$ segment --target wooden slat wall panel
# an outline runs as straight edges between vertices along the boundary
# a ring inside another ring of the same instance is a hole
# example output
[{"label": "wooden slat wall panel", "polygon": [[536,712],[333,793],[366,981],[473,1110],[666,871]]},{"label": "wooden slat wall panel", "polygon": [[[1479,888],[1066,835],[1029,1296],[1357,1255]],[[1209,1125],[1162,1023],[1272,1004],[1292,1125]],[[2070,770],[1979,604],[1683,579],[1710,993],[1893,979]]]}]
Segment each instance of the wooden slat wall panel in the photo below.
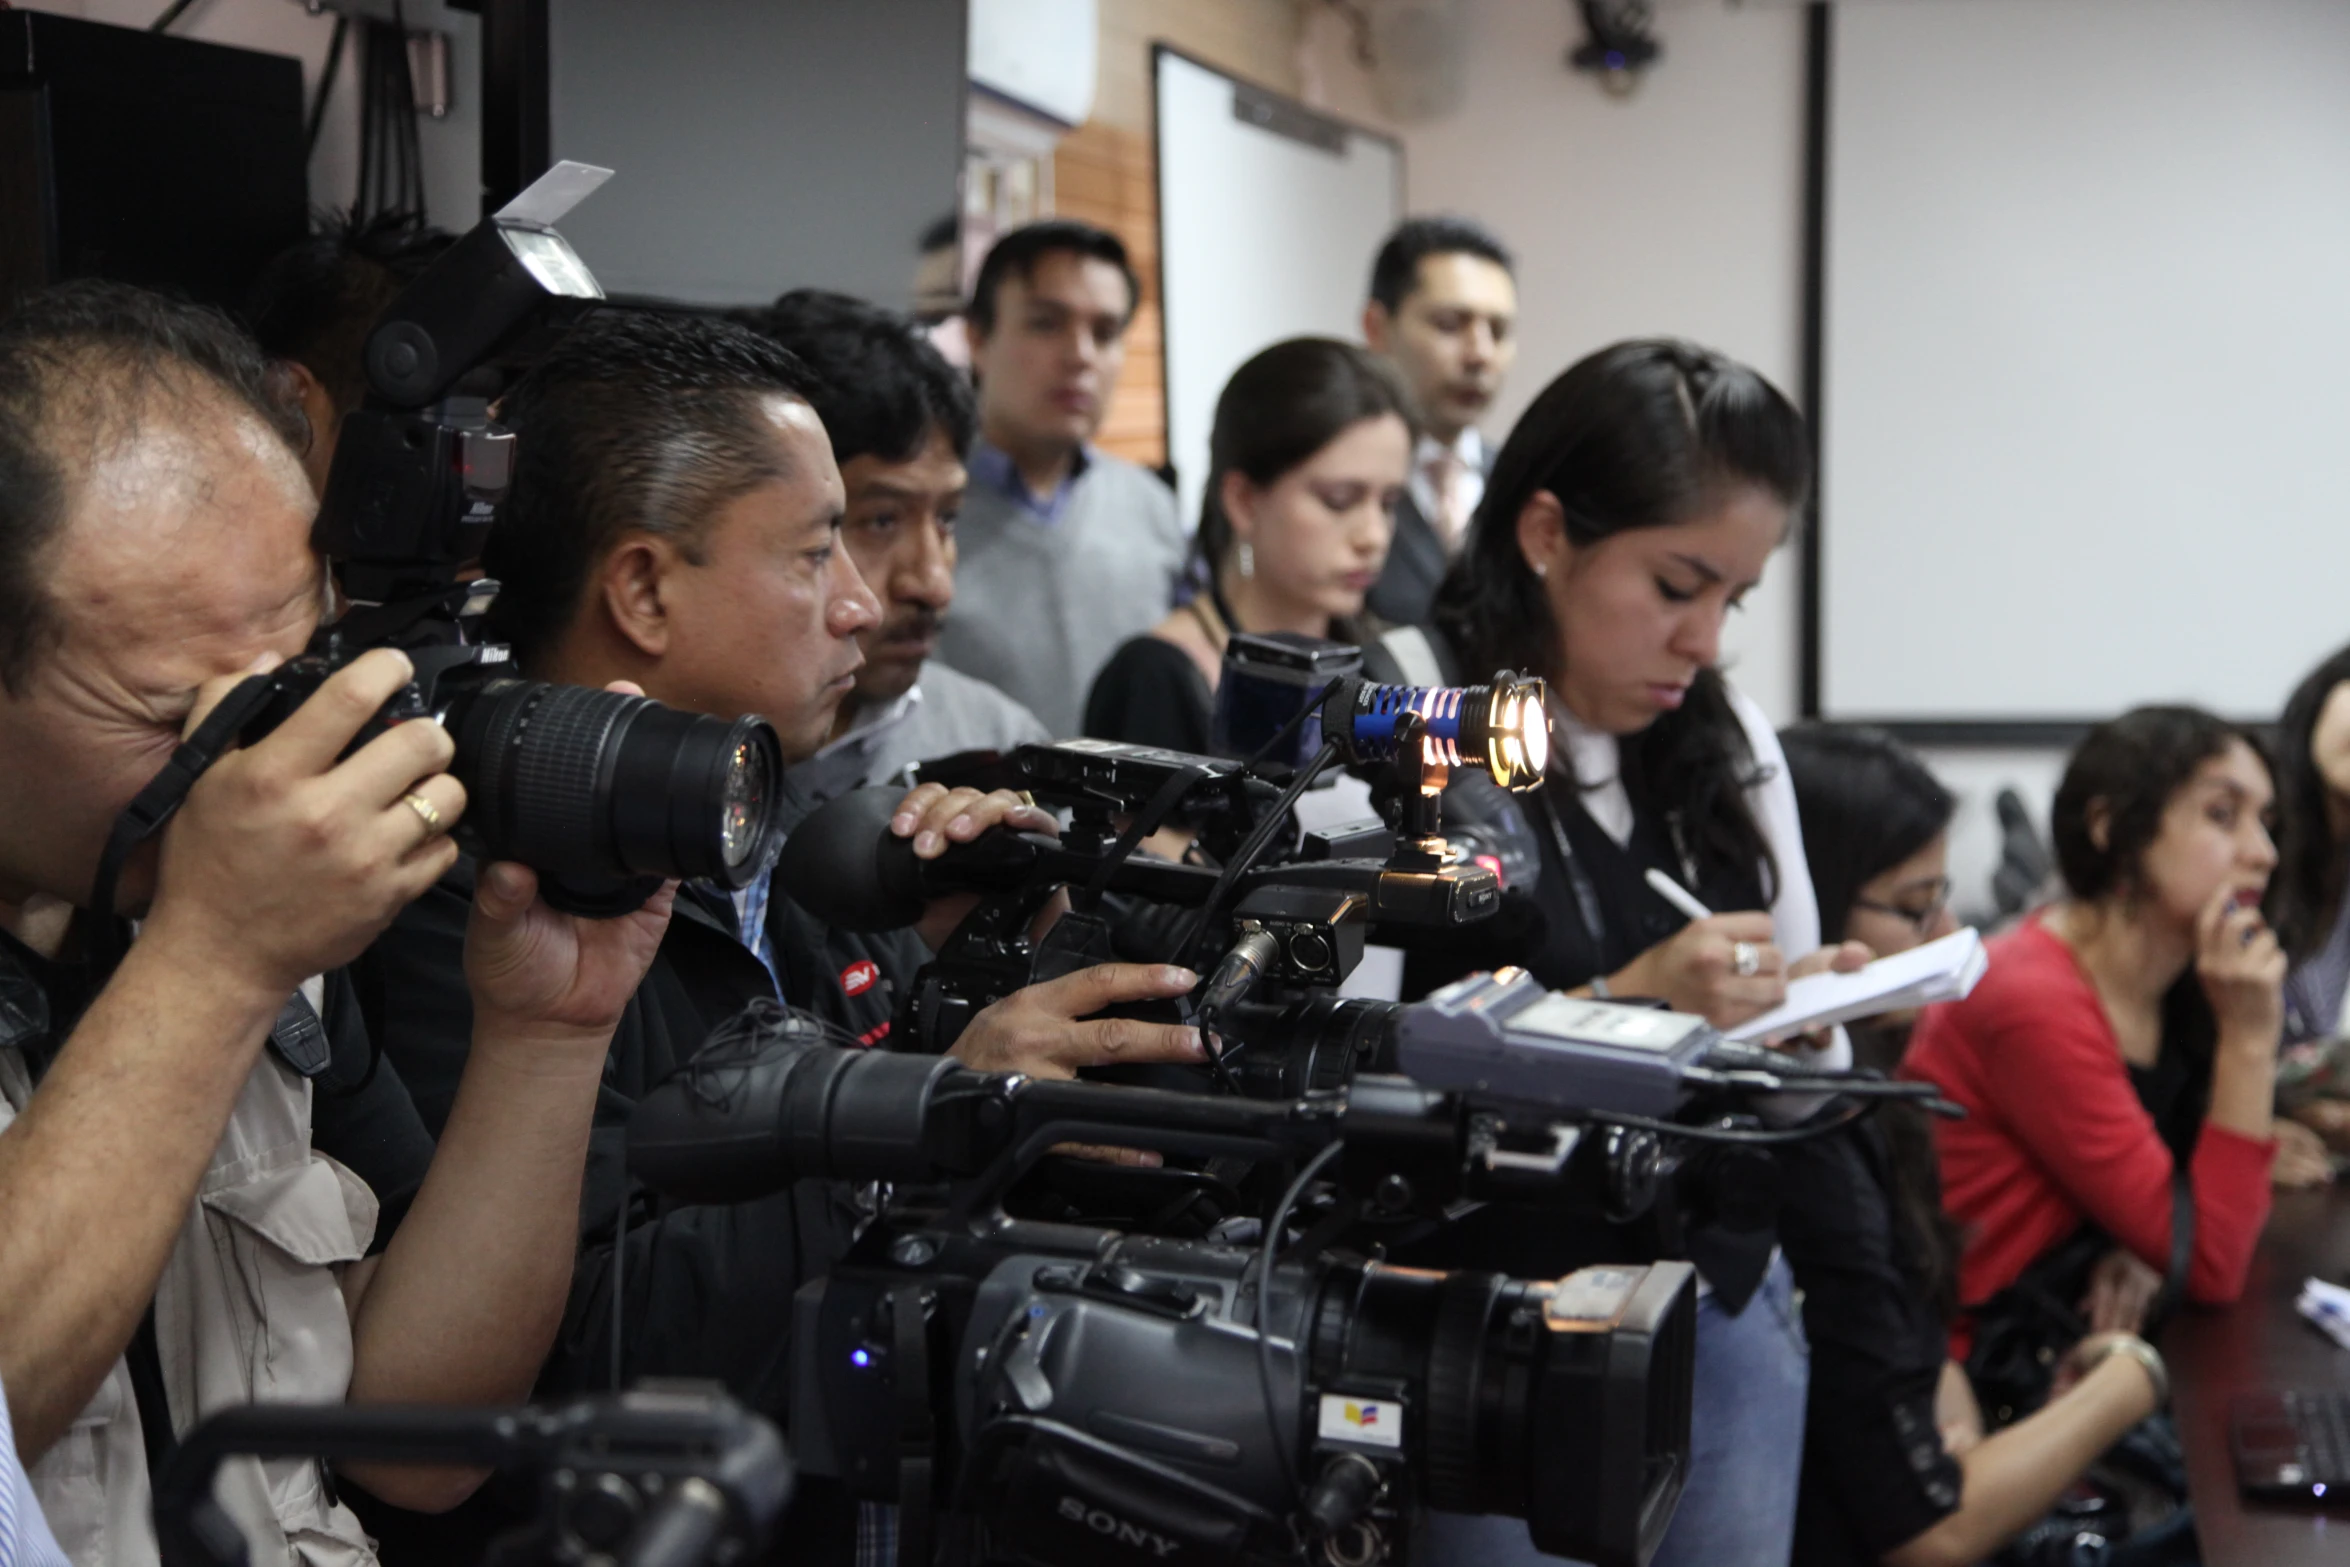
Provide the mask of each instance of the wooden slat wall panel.
[{"label": "wooden slat wall panel", "polygon": [[1155,468],[1166,462],[1166,429],[1162,374],[1163,330],[1156,294],[1157,248],[1150,70],[1151,44],[1160,40],[1229,72],[1284,92],[1297,92],[1297,0],[1099,0],[1100,34],[1097,99],[1092,120],[1063,139],[1056,152],[1053,172],[1056,214],[1097,224],[1121,235],[1144,282],[1144,296],[1129,334],[1127,358],[1098,442],[1105,450]]}]

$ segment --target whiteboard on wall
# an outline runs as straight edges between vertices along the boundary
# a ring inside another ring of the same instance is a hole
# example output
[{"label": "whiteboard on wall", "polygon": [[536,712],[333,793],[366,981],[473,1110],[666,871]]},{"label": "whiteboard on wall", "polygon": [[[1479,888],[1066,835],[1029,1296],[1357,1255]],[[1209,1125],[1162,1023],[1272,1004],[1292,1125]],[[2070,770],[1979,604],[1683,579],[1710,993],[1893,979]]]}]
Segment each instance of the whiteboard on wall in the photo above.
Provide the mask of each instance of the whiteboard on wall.
[{"label": "whiteboard on wall", "polygon": [[1824,254],[1820,706],[1829,717],[1991,722],[2090,719],[2145,701],[2191,700],[2240,716],[2274,715],[2297,678],[2350,634],[2350,4],[2333,0],[1945,0],[1832,7]]},{"label": "whiteboard on wall", "polygon": [[1257,351],[1286,338],[1311,334],[1357,341],[1374,252],[1402,216],[1403,156],[1396,140],[1344,124],[1161,47],[1154,49],[1161,293],[1168,449],[1187,526],[1198,518],[1215,403],[1232,371]]}]

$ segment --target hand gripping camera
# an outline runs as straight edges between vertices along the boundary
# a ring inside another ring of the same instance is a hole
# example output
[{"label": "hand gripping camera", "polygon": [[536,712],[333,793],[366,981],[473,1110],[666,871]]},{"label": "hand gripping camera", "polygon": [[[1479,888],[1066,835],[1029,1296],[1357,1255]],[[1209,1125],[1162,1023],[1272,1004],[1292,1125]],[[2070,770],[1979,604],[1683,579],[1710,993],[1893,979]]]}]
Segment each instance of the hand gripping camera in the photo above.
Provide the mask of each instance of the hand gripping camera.
[{"label": "hand gripping camera", "polygon": [[603,294],[553,223],[610,173],[567,161],[467,234],[387,307],[364,347],[368,399],[344,418],[312,543],[335,567],[350,612],[318,631],[305,655],[237,687],[118,822],[98,879],[100,913],[110,912],[115,878],[130,849],[162,826],[200,772],[233,739],[251,744],[277,726],[342,665],[375,646],[399,647],[412,659],[415,677],[356,738],[361,745],[391,724],[421,716],[443,724],[457,744],[450,771],[466,785],[469,805],[453,836],[478,859],[514,859],[537,869],[547,901],[573,913],[606,916],[633,911],[666,877],[707,878],[731,889],[764,872],[782,835],[776,795],[783,769],[780,742],[765,719],[691,715],[639,697],[520,679],[504,646],[482,640],[482,622],[499,589],[493,580],[467,580],[509,489],[515,436],[494,423],[488,398],[503,373],[527,364]]},{"label": "hand gripping camera", "polygon": [[[1071,817],[1063,836],[993,832],[926,863],[887,830],[897,791],[857,790],[820,807],[792,835],[777,866],[780,887],[818,916],[847,929],[880,930],[913,924],[931,897],[978,891],[982,900],[914,983],[904,1036],[922,1050],[947,1050],[978,1010],[1025,986],[1115,958],[1185,962],[1217,973],[1198,996],[1204,1022],[1225,1024],[1261,982],[1302,1006],[1338,987],[1360,960],[1369,933],[1458,928],[1489,917],[1501,906],[1499,877],[1443,839],[1437,799],[1453,772],[1472,769],[1513,790],[1538,784],[1548,751],[1542,682],[1502,673],[1489,685],[1437,688],[1383,685],[1344,675],[1325,682],[1289,720],[1291,730],[1318,719],[1323,742],[1305,765],[1268,764],[1090,739],[1026,746],[938,771],[945,781],[1019,790]],[[1392,828],[1372,819],[1342,831],[1297,834],[1290,809],[1323,769],[1336,762],[1395,773],[1401,802]],[[1175,863],[1136,853],[1143,838],[1173,819],[1198,827],[1209,863]],[[1038,941],[1028,934],[1039,912],[1065,888],[1072,908]]]}]

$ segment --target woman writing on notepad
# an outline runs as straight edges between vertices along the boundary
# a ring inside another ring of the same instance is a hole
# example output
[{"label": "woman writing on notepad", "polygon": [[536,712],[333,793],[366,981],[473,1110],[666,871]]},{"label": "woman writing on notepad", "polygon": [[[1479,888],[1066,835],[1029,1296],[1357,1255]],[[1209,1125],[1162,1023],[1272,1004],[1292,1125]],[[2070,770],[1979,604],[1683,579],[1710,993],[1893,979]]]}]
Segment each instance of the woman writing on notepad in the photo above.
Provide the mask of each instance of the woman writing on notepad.
[{"label": "woman writing on notepad", "polygon": [[[1486,679],[1502,667],[1539,674],[1550,684],[1554,737],[1549,782],[1528,797],[1448,793],[1447,821],[1490,810],[1540,861],[1531,889],[1521,882],[1507,917],[1475,927],[1444,952],[1415,945],[1406,987],[1419,989],[1471,970],[1515,962],[1550,986],[1606,996],[1659,998],[1728,1027],[1780,1004],[1792,973],[1866,960],[1861,949],[1823,954],[1796,810],[1773,729],[1719,672],[1722,628],[1786,537],[1810,479],[1807,439],[1795,408],[1755,371],[1693,344],[1658,340],[1618,343],[1573,365],[1534,400],[1501,449],[1464,551],[1439,593],[1432,636],[1389,634],[1380,648],[1413,683]],[[1657,1562],[1785,1563],[1792,1537],[1806,1360],[1788,1272],[1775,1255],[1768,1206],[1743,1191],[1737,1214],[1690,1213],[1677,1253],[1697,1262],[1708,1288],[1700,1301],[1690,1480]],[[1459,1261],[1543,1278],[1587,1262],[1648,1260],[1672,1241],[1637,1224],[1607,1231],[1493,1207],[1446,1232]],[[1431,1526],[1432,1562],[1495,1566],[1532,1557],[1523,1524],[1447,1517]],[[1712,911],[1696,918],[1649,882],[1653,870]]]},{"label": "woman writing on notepad", "polygon": [[2239,1295],[2269,1203],[2273,1095],[2286,960],[2258,905],[2278,858],[2269,833],[2272,774],[2253,736],[2195,708],[2150,706],[2097,726],[2071,758],[2052,807],[2052,840],[2067,895],[1993,943],[1988,975],[1966,1000],[1927,1011],[1914,1036],[1903,1071],[1935,1083],[1970,1115],[1936,1125],[1946,1204],[1966,1229],[1954,1347],[1962,1359],[1991,1326],[2014,1322],[2023,1293],[2070,1301],[2082,1298],[2082,1273],[2108,1245],[2124,1246],[2158,1275],[2179,1268],[2187,1297],[2223,1303]]}]

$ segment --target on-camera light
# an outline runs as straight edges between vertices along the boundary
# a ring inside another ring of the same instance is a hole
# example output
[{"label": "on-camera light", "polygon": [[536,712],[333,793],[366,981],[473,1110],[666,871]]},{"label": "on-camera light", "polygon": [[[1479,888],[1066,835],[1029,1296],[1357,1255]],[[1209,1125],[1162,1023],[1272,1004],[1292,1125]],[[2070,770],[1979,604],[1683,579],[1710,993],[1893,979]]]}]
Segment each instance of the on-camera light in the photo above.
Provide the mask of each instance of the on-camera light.
[{"label": "on-camera light", "polygon": [[1544,681],[1503,671],[1488,685],[1422,687],[1351,682],[1332,696],[1332,710],[1324,725],[1350,763],[1397,759],[1410,739],[1417,736],[1425,763],[1449,769],[1471,768],[1488,772],[1499,785],[1516,790],[1530,789],[1541,782],[1548,759],[1548,724]]}]

